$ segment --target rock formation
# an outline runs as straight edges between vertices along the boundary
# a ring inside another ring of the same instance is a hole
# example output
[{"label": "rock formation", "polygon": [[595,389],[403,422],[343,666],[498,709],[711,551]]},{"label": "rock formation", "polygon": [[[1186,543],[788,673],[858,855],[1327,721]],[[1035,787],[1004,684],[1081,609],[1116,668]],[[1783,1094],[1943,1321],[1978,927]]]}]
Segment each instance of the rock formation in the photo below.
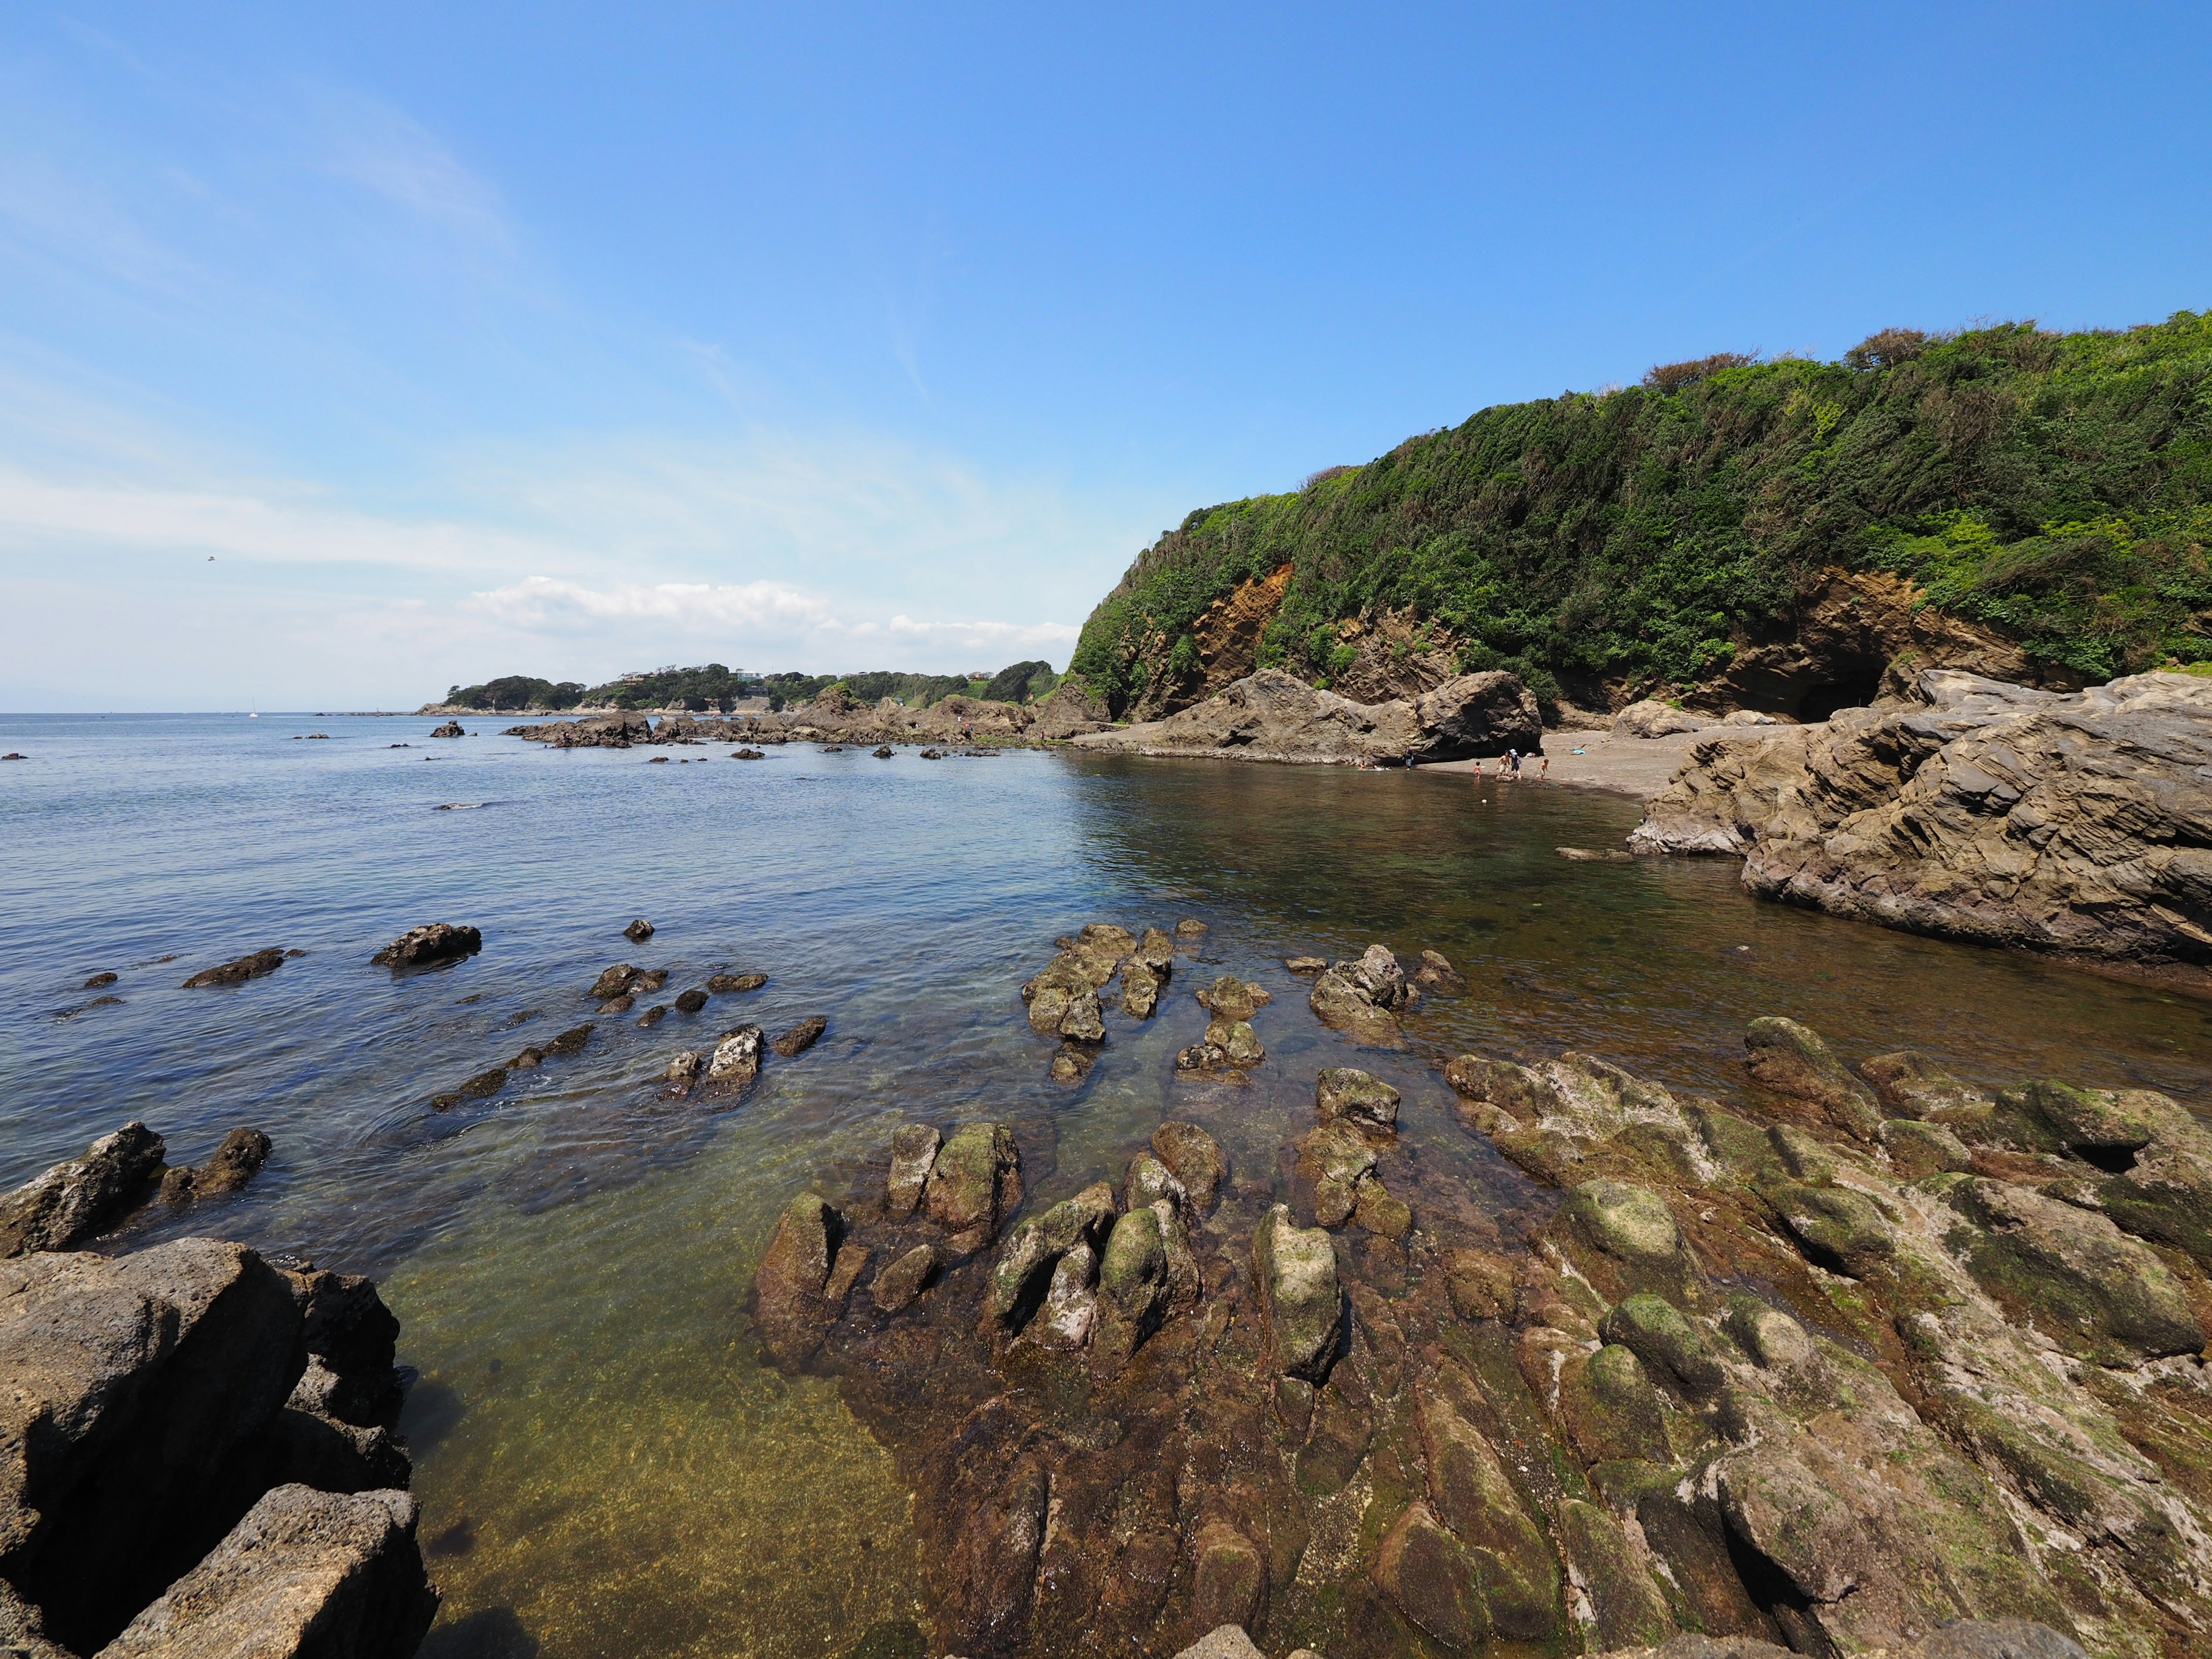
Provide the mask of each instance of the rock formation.
[{"label": "rock formation", "polygon": [[417,927],[406,932],[374,954],[372,963],[396,968],[426,965],[476,953],[483,948],[480,931],[473,927],[439,922]]},{"label": "rock formation", "polygon": [[[646,716],[629,714],[517,726],[503,734],[556,748],[743,744],[781,744],[793,740],[824,742],[830,750],[891,744],[1030,745],[1062,740],[1103,726],[1108,715],[1078,680],[1067,680],[1036,705],[1026,705],[953,696],[924,708],[910,708],[887,698],[872,706],[858,702],[837,686],[778,714],[746,714],[715,719],[668,714],[655,722]],[[737,750],[737,758],[763,758],[759,750]]]},{"label": "rock formation", "polygon": [[[1906,1053],[1849,1068],[1805,1025],[1762,1018],[1747,1030],[1743,1088],[1732,1105],[1680,1097],[1590,1056],[1454,1059],[1444,1069],[1460,1123],[1528,1177],[1523,1193],[1471,1205],[1462,1178],[1400,1136],[1400,1091],[1351,1067],[1319,1073],[1312,1127],[1283,1151],[1281,1180],[1230,1179],[1220,1146],[1197,1125],[1166,1122],[1129,1151],[1125,1179],[1079,1188],[1000,1127],[908,1125],[852,1190],[807,1193],[786,1211],[755,1282],[755,1320],[772,1358],[830,1374],[913,1486],[935,1650],[977,1656],[1279,1652],[1300,1644],[1340,1659],[1497,1651],[1657,1653],[1668,1659],[1880,1653],[1922,1659],[2157,1659],[2200,1650],[2212,1633],[2212,1384],[2203,1353],[2212,1291],[2212,1133],[2163,1096],[2039,1082],[1993,1094]],[[1388,1003],[1395,962],[1331,969]],[[1207,1010],[1241,1006],[1241,981],[1206,987]]]},{"label": "rock formation", "polygon": [[1825,726],[1705,738],[1630,839],[1637,852],[1741,854],[1744,884],[1758,894],[1911,931],[2118,963],[2212,966],[2212,681],[2179,674],[2142,674],[2078,693],[2041,691],[1932,669],[1916,676],[1911,697],[1841,712]]},{"label": "rock formation", "polygon": [[392,1354],[398,1327],[368,1282],[326,1273],[281,1271],[240,1245],[188,1238],[116,1258],[52,1253],[0,1264],[0,1443],[11,1450],[0,1462],[0,1629],[14,1650],[48,1659],[105,1652],[118,1656],[240,1653],[410,1659],[437,1606],[416,1546],[407,1455],[390,1431],[399,1403]]},{"label": "rock formation", "polygon": [[1262,668],[1214,696],[1163,719],[1077,738],[1076,747],[1160,756],[1194,756],[1336,764],[1419,763],[1540,750],[1542,727],[1536,701],[1515,676],[1496,672],[1456,677],[1413,699],[1362,705],[1276,670]]}]

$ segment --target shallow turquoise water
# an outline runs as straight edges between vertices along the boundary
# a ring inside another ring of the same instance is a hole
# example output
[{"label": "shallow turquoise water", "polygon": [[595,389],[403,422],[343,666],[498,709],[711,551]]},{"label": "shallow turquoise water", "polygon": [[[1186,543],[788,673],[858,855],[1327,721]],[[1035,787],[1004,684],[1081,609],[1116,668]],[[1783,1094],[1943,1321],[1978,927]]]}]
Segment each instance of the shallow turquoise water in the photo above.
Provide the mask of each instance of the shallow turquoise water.
[{"label": "shallow turquoise water", "polygon": [[[1740,1086],[1742,1024],[1760,1012],[1806,1019],[1849,1057],[1914,1045],[1990,1084],[2036,1073],[2157,1087],[2212,1109],[2212,1006],[2045,964],[1753,903],[1727,863],[1568,864],[1553,848],[1617,842],[1638,815],[1622,797],[1442,774],[1367,773],[1018,754],[934,763],[788,747],[744,764],[715,750],[548,752],[491,734],[434,743],[428,719],[0,716],[0,1180],[18,1181],[136,1115],[192,1161],[240,1122],[275,1138],[270,1169],[240,1199],[142,1223],[128,1238],[212,1231],[383,1278],[421,1379],[408,1408],[433,1566],[448,1596],[434,1654],[842,1654],[871,1626],[912,1616],[921,1586],[897,1476],[823,1383],[786,1381],[755,1365],[740,1304],[773,1214],[793,1189],[878,1150],[899,1117],[1013,1121],[1041,1148],[1030,1188],[1045,1198],[1113,1173],[1164,1116],[1196,1116],[1221,1137],[1245,1178],[1271,1178],[1274,1149],[1310,1115],[1313,1070],[1349,1056],[1310,1017],[1281,956],[1440,948],[1467,972],[1470,994],[1423,1009],[1406,1053],[1372,1063],[1407,1091],[1413,1136],[1464,1174],[1473,1208],[1516,1202],[1514,1182],[1453,1127],[1432,1065],[1462,1048],[1588,1048],[1673,1085],[1727,1097]],[[1118,1024],[1081,1088],[1050,1085],[1017,988],[1085,920],[1165,924],[1187,915],[1212,925],[1148,1025]],[[590,1046],[460,1111],[434,1113],[430,1096],[592,1014],[591,980],[616,960],[671,970],[662,1001],[720,967],[768,972],[769,988],[647,1030],[602,1018]],[[819,1011],[830,1034],[732,1108],[661,1100],[650,1083],[671,1054],[745,1018],[775,1030]],[[1269,985],[1278,999],[1254,1021],[1271,1054],[1249,1091],[1194,1090],[1170,1065],[1206,1023],[1190,988],[1223,970]],[[366,958],[404,927],[441,918],[477,924],[485,951],[453,967],[396,978]],[[185,974],[267,944],[308,952],[242,988],[183,992]],[[83,979],[106,969],[120,1004],[88,1009]],[[641,947],[618,933],[636,915],[659,928]]]}]

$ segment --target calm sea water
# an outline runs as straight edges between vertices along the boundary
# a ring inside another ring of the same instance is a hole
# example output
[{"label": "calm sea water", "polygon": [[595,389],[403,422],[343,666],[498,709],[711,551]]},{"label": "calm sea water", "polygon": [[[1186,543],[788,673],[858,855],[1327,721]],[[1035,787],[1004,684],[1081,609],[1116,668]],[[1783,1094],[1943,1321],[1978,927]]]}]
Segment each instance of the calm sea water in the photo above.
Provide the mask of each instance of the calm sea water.
[{"label": "calm sea water", "polygon": [[[2212,1005],[2036,963],[1753,903],[1725,862],[1566,863],[1555,846],[1616,844],[1638,815],[1622,797],[1431,773],[1362,773],[1021,753],[933,763],[790,747],[742,764],[717,750],[555,752],[491,734],[434,742],[429,720],[264,716],[0,717],[0,1181],[19,1182],[134,1116],[167,1137],[173,1161],[197,1160],[239,1123],[274,1138],[271,1165],[244,1195],[138,1223],[124,1242],[211,1231],[380,1276],[418,1373],[406,1413],[432,1565],[447,1595],[431,1656],[837,1656],[917,1616],[921,1583],[905,1488],[828,1385],[758,1368],[740,1308],[752,1264],[791,1193],[878,1150],[900,1118],[1008,1120],[1053,1150],[1030,1184],[1046,1200],[1112,1175],[1164,1116],[1206,1122],[1246,1178],[1271,1176],[1279,1145],[1310,1121],[1313,1072],[1352,1056],[1311,1019],[1282,956],[1440,948],[1468,974],[1469,995],[1426,1005],[1404,1054],[1359,1060],[1407,1091],[1408,1134],[1464,1174],[1474,1206],[1528,1200],[1453,1124],[1434,1064],[1464,1048],[1595,1051],[1677,1088],[1737,1093],[1744,1022],[1764,1012],[1804,1018],[1850,1058],[1912,1045],[1990,1085],[2038,1073],[2158,1088],[2212,1111]],[[1053,1085],[1017,988],[1085,921],[1168,925],[1188,915],[1212,927],[1147,1026],[1119,1022],[1086,1084]],[[718,969],[767,972],[768,988],[642,1031],[630,1016],[600,1018],[590,1045],[459,1111],[434,1112],[430,1096],[593,1014],[588,986],[614,961],[670,969],[663,1001]],[[830,1034],[732,1107],[661,1100],[651,1082],[672,1054],[746,1019],[775,1030],[818,1012]],[[1254,1021],[1270,1056],[1249,1091],[1194,1088],[1170,1063],[1206,1023],[1189,989],[1224,970],[1267,984],[1278,999]],[[405,927],[437,919],[479,926],[483,952],[452,967],[395,977],[367,958]],[[307,953],[235,989],[180,990],[186,974],[267,945]],[[659,931],[635,946],[619,930],[641,915]],[[117,972],[103,1007],[82,981]]]}]

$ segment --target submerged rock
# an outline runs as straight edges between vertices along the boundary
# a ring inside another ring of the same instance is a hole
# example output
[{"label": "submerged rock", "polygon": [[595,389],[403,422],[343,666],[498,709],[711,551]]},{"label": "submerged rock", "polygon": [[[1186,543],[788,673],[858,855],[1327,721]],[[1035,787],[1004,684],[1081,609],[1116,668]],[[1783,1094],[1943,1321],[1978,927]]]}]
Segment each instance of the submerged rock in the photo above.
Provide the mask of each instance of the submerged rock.
[{"label": "submerged rock", "polygon": [[219,966],[198,971],[183,982],[183,988],[240,984],[272,972],[292,953],[273,946],[256,951]]},{"label": "submerged rock", "polygon": [[771,1045],[777,1054],[786,1058],[794,1057],[812,1046],[827,1029],[826,1017],[817,1015],[809,1017],[775,1037]]},{"label": "submerged rock", "polygon": [[472,927],[439,922],[413,927],[379,951],[372,958],[372,964],[398,968],[425,965],[477,953],[483,947],[480,930]]},{"label": "submerged rock", "polygon": [[67,1250],[112,1226],[152,1194],[163,1174],[164,1141],[135,1120],[117,1131],[94,1142],[82,1157],[55,1166],[0,1199],[0,1256],[12,1257],[40,1252]]},{"label": "submerged rock", "polygon": [[792,1200],[781,1216],[753,1280],[753,1316],[763,1344],[775,1358],[791,1363],[805,1358],[819,1344],[828,1309],[824,1293],[845,1232],[844,1218],[819,1195],[809,1192]]},{"label": "submerged rock", "polygon": [[1343,1120],[1362,1128],[1395,1133],[1401,1098],[1399,1091],[1365,1072],[1348,1067],[1322,1068],[1316,1079],[1316,1111],[1323,1121]]},{"label": "submerged rock", "polygon": [[1150,1143],[1153,1152],[1185,1191],[1194,1212],[1202,1216],[1212,1208],[1216,1195],[1227,1175],[1226,1158],[1216,1139],[1196,1124],[1170,1121],[1153,1131]]},{"label": "submerged rock", "polygon": [[716,995],[749,993],[761,988],[768,983],[768,975],[758,973],[716,973],[709,977],[706,988],[709,993]]}]

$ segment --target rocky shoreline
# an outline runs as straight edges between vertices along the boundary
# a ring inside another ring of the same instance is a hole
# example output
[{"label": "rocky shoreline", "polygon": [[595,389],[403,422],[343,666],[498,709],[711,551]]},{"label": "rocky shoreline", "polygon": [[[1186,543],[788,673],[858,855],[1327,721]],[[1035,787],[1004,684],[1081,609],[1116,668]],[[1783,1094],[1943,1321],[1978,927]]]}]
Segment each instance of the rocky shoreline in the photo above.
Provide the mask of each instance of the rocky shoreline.
[{"label": "rocky shoreline", "polygon": [[1677,778],[1654,799],[1628,844],[1635,852],[1741,855],[1745,885],[1758,895],[1917,933],[2050,953],[2102,965],[2157,969],[2212,988],[2212,680],[2172,673],[2142,674],[2075,693],[2039,690],[1945,670],[1917,674],[1903,696],[1842,711],[1824,725],[1702,736]]},{"label": "rocky shoreline", "polygon": [[[1131,1139],[1122,1178],[1066,1192],[1049,1135],[985,1121],[902,1127],[871,1165],[793,1199],[757,1270],[750,1308],[765,1352],[779,1366],[829,1375],[915,1489],[934,1651],[969,1656],[1238,1654],[1299,1647],[1346,1659],[1413,1653],[1660,1651],[1689,1659],[1780,1652],[2166,1659],[2212,1640],[2212,1382],[2203,1356],[2212,1295],[2212,1134],[2164,1096],[2039,1081],[1991,1095],[1904,1053],[1847,1068],[1804,1026],[1755,1019],[1737,1100],[1684,1098],[1587,1054],[1462,1055],[1443,1067],[1462,1135],[1517,1170],[1518,1201],[1487,1205],[1402,1133],[1399,1091],[1348,1064],[1319,1070],[1312,1123],[1264,1168],[1237,1168],[1206,1129],[1173,1117]],[[1316,980],[1311,1012],[1360,1042],[1391,1042],[1395,1026],[1340,1017],[1351,1001],[1384,1018],[1410,984],[1381,946]],[[1066,941],[1066,1010],[1165,935],[1095,924]]]}]

